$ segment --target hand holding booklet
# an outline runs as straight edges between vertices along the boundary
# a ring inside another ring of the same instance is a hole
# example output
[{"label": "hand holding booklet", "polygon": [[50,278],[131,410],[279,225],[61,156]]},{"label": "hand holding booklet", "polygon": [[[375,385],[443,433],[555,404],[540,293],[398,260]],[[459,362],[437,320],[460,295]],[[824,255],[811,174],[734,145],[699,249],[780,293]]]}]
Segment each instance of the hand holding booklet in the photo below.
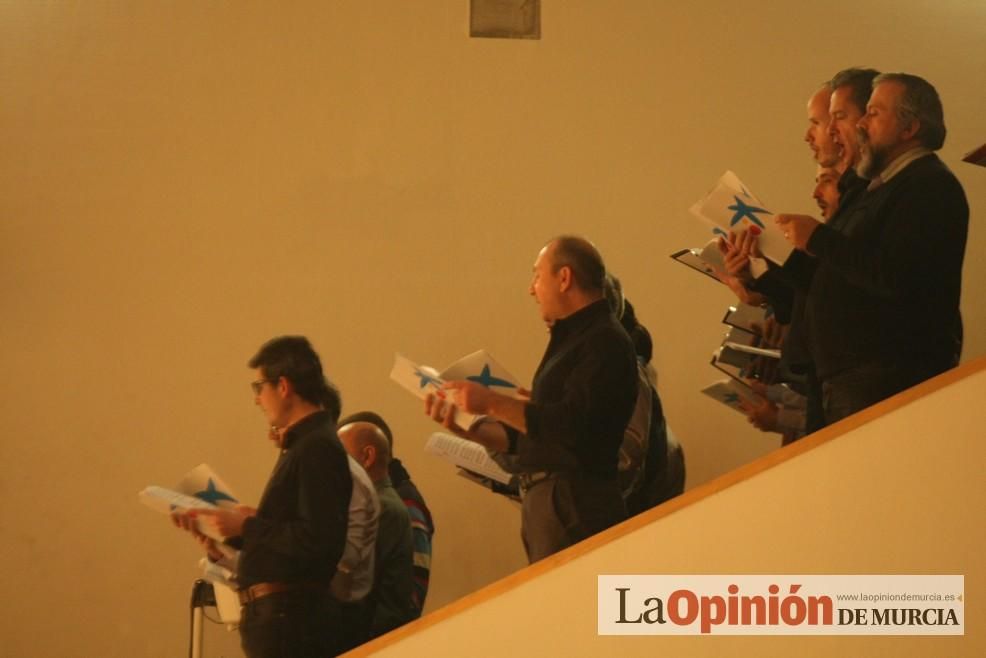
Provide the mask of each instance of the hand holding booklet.
[{"label": "hand holding booklet", "polygon": [[[238,504],[239,500],[226,483],[206,464],[201,464],[185,475],[173,489],[150,485],[137,494],[141,502],[152,509],[167,514],[179,510],[233,508]],[[211,526],[198,521],[197,527],[200,532],[221,544],[224,538],[213,530]]]},{"label": "hand holding booklet", "polygon": [[[419,365],[399,354],[395,354],[395,361],[390,375],[391,379],[419,398],[424,399],[430,394],[445,399],[444,383],[448,381],[462,380],[475,382],[509,396],[515,396],[518,389],[517,379],[512,375],[484,350],[479,350],[458,360],[439,373],[433,367]],[[455,423],[464,428],[470,428],[480,416],[456,409]]]},{"label": "hand holding booklet", "polygon": [[792,245],[784,238],[782,230],[774,224],[772,212],[755,196],[748,189],[732,171],[726,171],[709,193],[690,208],[692,214],[707,223],[724,230],[738,233],[749,230],[759,237],[758,243],[760,250],[766,258],[778,264],[784,264],[793,249]]}]

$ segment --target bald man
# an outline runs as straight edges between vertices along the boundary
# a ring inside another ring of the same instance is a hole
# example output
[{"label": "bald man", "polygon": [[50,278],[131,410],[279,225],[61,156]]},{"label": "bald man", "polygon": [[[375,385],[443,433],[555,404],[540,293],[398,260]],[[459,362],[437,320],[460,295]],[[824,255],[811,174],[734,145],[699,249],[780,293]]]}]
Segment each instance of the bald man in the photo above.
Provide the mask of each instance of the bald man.
[{"label": "bald man", "polygon": [[834,141],[829,129],[830,118],[829,107],[832,88],[830,83],[826,82],[812,95],[807,104],[807,113],[809,126],[804,137],[813,153],[815,161],[822,167],[834,167],[840,164],[842,158],[840,146]]},{"label": "bald man", "polygon": [[391,455],[387,438],[377,426],[368,422],[353,422],[339,428],[338,435],[348,454],[362,467],[373,482],[380,502],[380,511],[375,554],[375,576],[366,611],[369,616],[369,640],[377,637],[412,620],[415,616],[412,604],[413,574],[413,543],[410,519],[406,506],[392,485],[388,472]]},{"label": "bald man", "polygon": [[395,457],[393,432],[387,423],[378,413],[366,410],[350,414],[339,421],[339,426],[360,421],[368,422],[378,427],[386,436],[391,452],[391,458],[388,468],[390,478],[395,489],[407,508],[411,521],[414,550],[414,587],[412,602],[416,617],[420,616],[428,593],[432,558],[432,541],[435,530],[435,524],[424,497],[399,459]]},{"label": "bald man", "polygon": [[[448,406],[430,395],[425,404],[426,413],[452,431],[494,451],[516,455],[522,498],[522,537],[530,563],[537,561],[627,518],[618,482],[618,453],[637,400],[637,364],[632,342],[613,314],[603,294],[606,269],[599,251],[586,238],[560,235],[539,250],[529,291],[550,331],[550,342],[534,377],[530,400],[506,396],[471,381],[446,382]],[[487,418],[466,429],[454,423],[454,406]]]}]

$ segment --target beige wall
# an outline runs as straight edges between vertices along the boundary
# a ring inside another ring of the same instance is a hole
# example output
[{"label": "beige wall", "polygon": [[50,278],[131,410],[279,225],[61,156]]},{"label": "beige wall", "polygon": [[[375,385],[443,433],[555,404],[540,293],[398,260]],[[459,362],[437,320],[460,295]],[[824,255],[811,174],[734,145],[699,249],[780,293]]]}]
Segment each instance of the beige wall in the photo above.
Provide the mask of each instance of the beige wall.
[{"label": "beige wall", "polygon": [[[494,586],[458,603],[463,610],[430,626],[427,618],[403,630],[404,639],[386,637],[365,648],[365,654],[385,656],[462,655],[461,647],[469,646],[469,656],[503,656],[503,643],[492,639],[509,623],[511,647],[523,647],[522,655],[583,656],[779,657],[883,656],[923,658],[927,656],[976,657],[986,654],[986,641],[981,633],[986,613],[976,601],[986,585],[986,527],[981,523],[986,487],[981,468],[986,452],[980,434],[986,415],[981,402],[986,386],[986,360],[979,359],[977,373],[882,416],[870,412],[871,422],[842,434],[843,428],[861,419],[853,419],[750,465],[755,476],[739,479],[727,476],[687,495],[692,501],[669,514],[660,507],[649,514],[658,519],[646,525],[629,522],[514,576],[516,587]],[[601,574],[911,574],[964,576],[964,637],[732,636],[609,636],[597,636],[597,576]],[[905,394],[881,405],[885,410],[917,396]]]},{"label": "beige wall", "polygon": [[[428,498],[437,520],[432,610],[524,565],[515,509],[461,481],[420,451],[430,427],[413,399],[386,379],[394,350],[438,367],[477,347],[487,347],[524,379],[532,374],[546,340],[526,291],[530,264],[541,242],[560,231],[583,233],[596,240],[656,338],[656,359],[669,418],[686,447],[691,484],[703,482],[776,447],[777,442],[696,393],[718,374],[705,364],[719,339],[727,292],[670,261],[668,253],[701,243],[706,235],[685,209],[730,167],[777,210],[810,211],[811,162],[802,140],[804,103],[816,84],[851,63],[919,72],[938,84],[951,132],[943,156],[964,183],[973,209],[969,254],[981,254],[986,238],[977,219],[986,207],[985,171],[957,161],[961,154],[982,142],[983,70],[981,50],[986,4],[974,2],[830,2],[819,6],[718,2],[687,9],[682,3],[544,1],[542,41],[469,40],[466,36],[468,0],[411,2],[40,2],[1,0],[0,5],[0,343],[5,368],[0,384],[7,433],[0,452],[0,555],[5,566],[0,631],[6,655],[174,656],[183,651],[195,548],[135,500],[146,484],[171,484],[198,462],[208,461],[248,500],[256,500],[274,458],[248,391],[245,362],[263,340],[288,331],[310,335],[345,397],[346,410],[375,407],[392,422],[398,450]],[[968,259],[964,303],[968,357],[986,352],[983,259]]]}]

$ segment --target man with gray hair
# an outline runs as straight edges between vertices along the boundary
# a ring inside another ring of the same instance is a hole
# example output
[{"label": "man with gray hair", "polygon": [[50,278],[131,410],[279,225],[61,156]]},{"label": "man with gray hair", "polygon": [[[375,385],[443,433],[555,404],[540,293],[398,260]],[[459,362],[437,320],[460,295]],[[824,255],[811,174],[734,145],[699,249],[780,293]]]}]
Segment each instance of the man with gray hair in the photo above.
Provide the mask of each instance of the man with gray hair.
[{"label": "man with gray hair", "polygon": [[855,167],[859,154],[856,124],[865,114],[872,90],[873,80],[880,74],[876,69],[852,67],[842,70],[835,74],[829,84],[831,91],[829,109],[828,134],[841,155],[841,161],[835,166],[843,172],[848,172]]},{"label": "man with gray hair", "polygon": [[[474,382],[456,381],[445,383],[446,403],[432,395],[426,401],[426,413],[450,430],[497,452],[516,455],[522,496],[522,536],[529,561],[535,562],[627,518],[617,479],[618,452],[637,400],[637,365],[631,340],[614,316],[603,294],[606,270],[598,250],[585,238],[562,235],[541,248],[534,265],[534,275],[529,288],[551,333],[548,347],[534,377],[530,399],[519,399],[496,393]],[[487,417],[468,428],[459,427],[454,421],[455,407]]]},{"label": "man with gray hair", "polygon": [[816,258],[818,264],[811,281],[807,309],[812,354],[821,383],[825,420],[827,425],[957,365],[962,345],[962,326],[959,308],[962,269],[970,211],[961,184],[934,152],[944,144],[945,132],[942,106],[935,88],[922,78],[907,73],[877,75],[865,115],[857,122],[859,173],[871,181],[851,206],[840,211],[838,225],[825,225],[802,215],[778,215],[775,219],[795,248]]}]

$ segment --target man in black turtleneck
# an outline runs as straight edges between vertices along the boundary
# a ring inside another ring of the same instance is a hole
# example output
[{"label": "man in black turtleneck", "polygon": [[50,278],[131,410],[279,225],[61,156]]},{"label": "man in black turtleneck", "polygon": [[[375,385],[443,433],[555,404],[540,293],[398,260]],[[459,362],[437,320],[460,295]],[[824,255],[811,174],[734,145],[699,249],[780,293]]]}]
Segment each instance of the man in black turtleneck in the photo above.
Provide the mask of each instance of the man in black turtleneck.
[{"label": "man in black turtleneck", "polygon": [[[534,297],[550,330],[550,342],[534,377],[530,400],[504,396],[471,381],[446,382],[449,405],[432,396],[426,400],[426,412],[447,428],[494,451],[516,455],[522,495],[522,535],[529,560],[535,562],[625,519],[626,513],[617,480],[618,452],[637,398],[637,368],[633,345],[603,297],[605,269],[601,256],[591,243],[580,237],[563,236],[550,241],[538,254],[529,293]],[[487,416],[466,430],[454,424],[451,408]]]}]

